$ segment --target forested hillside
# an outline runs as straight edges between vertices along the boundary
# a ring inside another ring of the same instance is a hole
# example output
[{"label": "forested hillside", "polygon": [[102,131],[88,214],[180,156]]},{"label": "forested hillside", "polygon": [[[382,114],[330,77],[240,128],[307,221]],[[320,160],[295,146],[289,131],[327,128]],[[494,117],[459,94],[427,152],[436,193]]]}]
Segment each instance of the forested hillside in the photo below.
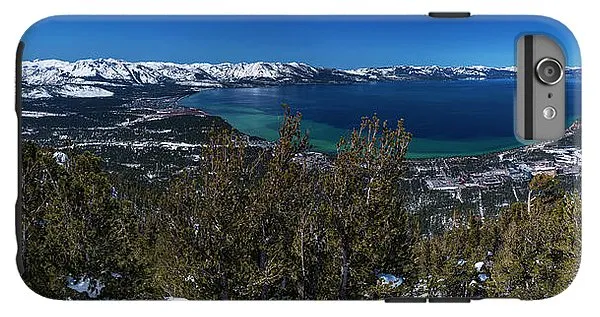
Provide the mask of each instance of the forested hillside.
[{"label": "forested hillside", "polygon": [[365,118],[349,137],[341,139],[330,164],[317,164],[307,157],[308,137],[301,129],[301,114],[292,114],[287,108],[275,147],[250,151],[247,139],[228,129],[214,129],[196,165],[175,175],[168,182],[152,184],[136,182],[106,168],[102,159],[88,152],[60,151],[27,142],[22,143],[22,226],[20,252],[23,262],[23,279],[32,290],[46,297],[62,299],[156,299],[175,298],[198,299],[377,299],[402,296],[485,297],[514,297],[537,299],[556,295],[566,288],[573,279],[578,268],[581,244],[580,212],[581,202],[578,193],[566,191],[555,177],[539,174],[530,181],[528,199],[500,209],[498,218],[482,218],[473,210],[456,210],[450,228],[440,235],[420,233],[419,216],[408,211],[406,191],[400,184],[407,167],[405,156],[411,137],[400,120],[397,124],[382,123],[377,117]]}]

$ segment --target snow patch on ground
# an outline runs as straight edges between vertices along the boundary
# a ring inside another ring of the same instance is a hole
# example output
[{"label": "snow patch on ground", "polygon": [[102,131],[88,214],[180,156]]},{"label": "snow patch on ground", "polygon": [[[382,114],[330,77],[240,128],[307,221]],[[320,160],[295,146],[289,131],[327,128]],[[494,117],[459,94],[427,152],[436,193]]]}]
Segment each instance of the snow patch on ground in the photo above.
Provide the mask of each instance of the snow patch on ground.
[{"label": "snow patch on ground", "polygon": [[53,153],[53,157],[57,163],[57,164],[61,165],[65,165],[69,160],[68,156],[64,153],[59,151]]},{"label": "snow patch on ground", "polygon": [[477,271],[479,272],[481,271],[484,264],[483,262],[476,262],[474,266]]},{"label": "snow patch on ground", "polygon": [[34,99],[49,98],[53,97],[44,89],[42,88],[33,88],[35,89],[28,90],[24,90],[21,97],[25,98]]},{"label": "snow patch on ground", "polygon": [[76,279],[68,275],[67,280],[67,287],[80,293],[87,293],[88,297],[92,298],[96,298],[104,287],[104,284],[99,281],[92,281],[89,277],[79,278],[81,279]]},{"label": "snow patch on ground", "polygon": [[481,282],[485,282],[489,277],[487,274],[481,273],[482,274],[478,274],[478,278]]},{"label": "snow patch on ground", "polygon": [[404,281],[405,280],[401,277],[396,277],[395,275],[384,273],[379,273],[381,274],[377,274],[377,276],[381,282],[383,284],[390,285],[393,287],[397,287],[401,285]]},{"label": "snow patch on ground", "polygon": [[67,116],[66,114],[52,113],[47,112],[31,111],[22,111],[21,114],[22,117],[36,118],[47,117],[62,117]]},{"label": "snow patch on ground", "polygon": [[165,297],[165,300],[172,301],[187,301],[187,299],[186,298],[176,297]]},{"label": "snow patch on ground", "polygon": [[105,89],[97,87],[92,86],[78,85],[65,85],[57,89],[56,93],[64,97],[92,98],[95,97],[109,97],[114,95],[114,93]]},{"label": "snow patch on ground", "polygon": [[140,168],[141,166],[141,164],[135,163],[121,163],[121,165],[122,165],[129,168]]}]

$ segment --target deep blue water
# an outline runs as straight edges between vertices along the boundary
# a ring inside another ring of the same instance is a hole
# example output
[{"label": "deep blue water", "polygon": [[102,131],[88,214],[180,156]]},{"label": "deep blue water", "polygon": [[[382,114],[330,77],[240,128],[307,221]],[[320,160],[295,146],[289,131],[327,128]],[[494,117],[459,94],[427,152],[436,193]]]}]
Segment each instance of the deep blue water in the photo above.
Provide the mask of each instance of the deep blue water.
[{"label": "deep blue water", "polygon": [[[381,118],[395,123],[400,118],[404,118],[406,129],[414,135],[409,150],[410,157],[430,157],[479,154],[514,147],[521,145],[514,135],[513,120],[513,99],[515,95],[515,80],[486,80],[482,81],[408,81],[348,84],[326,84],[281,86],[277,87],[209,89],[183,99],[181,104],[199,108],[213,115],[218,115],[243,132],[273,140],[277,138],[277,129],[283,113],[281,103],[289,104],[293,111],[300,111],[303,115],[303,128],[308,130],[314,147],[318,150],[332,151],[341,136],[359,125],[361,117],[376,114]],[[580,115],[574,111],[573,98],[568,98],[567,122]],[[578,93],[579,85],[570,83],[568,87],[568,97]]]}]

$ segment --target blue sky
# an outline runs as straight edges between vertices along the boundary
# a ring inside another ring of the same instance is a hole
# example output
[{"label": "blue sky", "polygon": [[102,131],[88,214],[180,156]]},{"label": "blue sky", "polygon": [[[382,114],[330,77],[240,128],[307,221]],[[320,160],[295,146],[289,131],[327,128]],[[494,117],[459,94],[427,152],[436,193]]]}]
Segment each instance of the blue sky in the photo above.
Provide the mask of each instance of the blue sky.
[{"label": "blue sky", "polygon": [[214,63],[229,62],[277,61],[286,62],[297,61],[319,66],[342,68],[352,68],[365,66],[414,65],[477,65],[506,66],[515,64],[514,45],[516,39],[522,32],[541,33],[551,32],[560,40],[568,53],[568,65],[580,66],[579,52],[575,41],[567,29],[558,23],[545,19],[522,18],[476,17],[465,19],[435,19],[426,17],[291,17],[124,17],[62,16],[49,18],[36,23],[25,32],[22,39],[25,43],[24,60],[53,58],[71,61],[89,58],[114,58],[132,61],[169,61],[181,63],[202,62]]}]

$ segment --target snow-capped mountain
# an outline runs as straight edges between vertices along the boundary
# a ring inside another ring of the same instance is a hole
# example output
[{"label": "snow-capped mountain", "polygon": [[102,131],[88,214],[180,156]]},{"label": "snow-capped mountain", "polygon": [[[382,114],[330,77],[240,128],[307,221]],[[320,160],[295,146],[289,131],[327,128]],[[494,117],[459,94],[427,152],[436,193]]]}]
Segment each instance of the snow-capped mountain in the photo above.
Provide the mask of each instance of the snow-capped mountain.
[{"label": "snow-capped mountain", "polygon": [[136,85],[157,84],[169,81],[178,81],[182,82],[189,81],[199,82],[208,79],[212,82],[213,78],[198,67],[184,64],[149,62],[134,63],[112,59],[98,59],[96,60],[81,60],[74,62],[67,62],[56,60],[46,60],[24,61],[22,65],[22,79],[24,84],[35,86],[42,85],[85,84],[94,85]]},{"label": "snow-capped mountain", "polygon": [[287,63],[271,62],[206,64],[208,63],[180,64],[165,62],[130,62],[112,59],[97,59],[95,60],[81,60],[74,62],[51,60],[24,61],[22,65],[23,69],[23,82],[30,86],[71,84],[94,85],[139,85],[172,83],[186,85],[196,85],[207,84],[213,86],[240,83],[265,83],[270,81],[283,83],[306,82],[345,82],[375,80],[417,79],[419,78],[456,79],[474,77],[488,77],[511,76],[513,70],[480,66],[464,67],[417,66],[399,66],[379,68],[363,68],[352,70],[342,70],[318,67],[296,62]]},{"label": "snow-capped mountain", "polygon": [[438,80],[508,78],[514,77],[515,71],[514,67],[465,66],[457,67],[425,66],[400,66],[373,68],[363,68],[347,70],[317,67],[302,63],[293,62],[289,63],[269,62],[209,64],[205,63],[179,64],[168,62],[130,62],[113,59],[89,59],[73,62],[50,60],[22,61],[23,96],[31,98],[46,98],[54,96],[91,97],[111,96],[116,88],[112,87],[155,85],[165,85],[172,84],[191,87],[230,87],[272,85],[302,83],[339,83],[350,82],[431,79]]}]

